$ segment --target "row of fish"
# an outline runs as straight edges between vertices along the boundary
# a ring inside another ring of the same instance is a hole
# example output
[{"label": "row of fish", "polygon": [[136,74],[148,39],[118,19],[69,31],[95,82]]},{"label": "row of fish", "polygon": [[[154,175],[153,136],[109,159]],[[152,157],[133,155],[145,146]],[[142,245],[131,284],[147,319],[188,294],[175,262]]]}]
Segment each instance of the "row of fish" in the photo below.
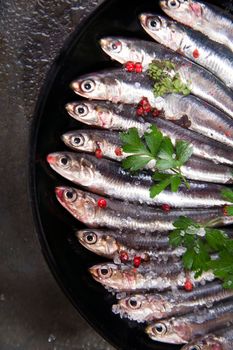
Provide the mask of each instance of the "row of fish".
[{"label": "row of fish", "polygon": [[[173,249],[169,244],[169,231],[174,229],[173,222],[181,216],[187,216],[200,223],[218,227],[233,224],[233,217],[226,215],[226,206],[232,204],[222,198],[223,184],[232,184],[233,146],[233,45],[233,22],[231,17],[222,13],[217,9],[200,1],[190,0],[161,0],[160,4],[165,13],[174,19],[193,28],[188,28],[163,16],[151,14],[140,14],[140,21],[143,28],[158,43],[120,37],[105,37],[100,40],[100,46],[111,58],[122,64],[129,62],[139,62],[143,70],[140,74],[127,72],[121,68],[87,74],[72,82],[71,87],[79,96],[91,99],[66,104],[66,109],[71,117],[89,126],[99,128],[69,131],[61,136],[66,146],[78,153],[68,151],[51,153],[46,158],[52,169],[64,178],[80,186],[85,190],[67,186],[56,187],[56,196],[61,205],[88,228],[76,231],[76,236],[81,244],[91,251],[113,261],[92,266],[89,270],[94,279],[116,295],[118,303],[112,307],[113,312],[134,321],[147,324],[145,331],[153,340],[175,344],[189,343],[181,349],[190,350],[232,350],[233,336],[232,317],[233,313],[232,290],[224,290],[211,271],[204,273],[198,278],[184,270],[181,258],[185,251],[182,247]],[[120,162],[128,156],[123,150],[120,132],[136,127],[140,135],[149,130],[151,125],[155,125],[163,134],[171,138],[174,145],[179,140],[187,140],[193,146],[193,155],[181,169],[184,176],[191,180],[189,190],[183,185],[175,194],[167,189],[154,198],[149,196],[149,189],[153,183],[152,172],[156,171],[156,162],[152,161],[140,173],[134,174],[122,169]],[[178,75],[180,79],[191,91],[191,95],[185,96],[174,93],[156,97],[152,91],[153,83],[146,72],[153,61],[170,61],[174,67],[169,72],[171,77]],[[137,105],[145,98],[150,106],[148,113],[137,115]],[[183,290],[184,286],[195,288],[188,293]],[[224,230],[227,235],[232,236],[230,231]],[[196,234],[203,235],[203,228]]]}]

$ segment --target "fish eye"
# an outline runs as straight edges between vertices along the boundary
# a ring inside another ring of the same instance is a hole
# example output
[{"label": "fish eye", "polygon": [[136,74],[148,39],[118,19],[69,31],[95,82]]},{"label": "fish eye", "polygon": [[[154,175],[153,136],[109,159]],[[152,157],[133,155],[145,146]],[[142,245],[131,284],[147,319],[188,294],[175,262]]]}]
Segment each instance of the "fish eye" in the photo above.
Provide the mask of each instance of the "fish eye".
[{"label": "fish eye", "polygon": [[80,136],[76,136],[72,137],[72,140],[71,141],[73,145],[78,146],[82,146],[84,145],[84,141],[85,141],[83,136],[81,134]]},{"label": "fish eye", "polygon": [[85,80],[81,83],[81,87],[82,91],[87,92],[92,92],[94,90],[95,86],[95,82],[92,80]]},{"label": "fish eye", "polygon": [[110,47],[114,52],[119,53],[121,51],[122,47],[122,45],[120,41],[115,41],[111,43],[110,46]]},{"label": "fish eye", "polygon": [[67,201],[72,202],[74,202],[75,201],[77,197],[76,192],[70,189],[68,190],[66,190],[64,194],[64,195],[67,200]]},{"label": "fish eye", "polygon": [[148,20],[147,24],[148,28],[154,31],[155,30],[159,30],[161,28],[161,24],[160,20],[155,18],[152,18]]},{"label": "fish eye", "polygon": [[88,107],[84,104],[80,104],[76,106],[75,109],[75,113],[80,116],[84,116],[88,114]]},{"label": "fish eye", "polygon": [[62,156],[59,160],[60,167],[61,165],[64,169],[65,168],[69,166],[70,158],[67,156]]},{"label": "fish eye", "polygon": [[112,275],[112,271],[113,273],[112,269],[106,266],[101,268],[98,270],[98,273],[101,278],[106,278],[104,279],[111,277]]},{"label": "fish eye", "polygon": [[141,302],[139,301],[134,297],[133,297],[129,299],[127,303],[130,308],[135,309],[139,309],[141,306]]},{"label": "fish eye", "polygon": [[176,0],[168,0],[167,3],[167,5],[169,8],[176,9],[180,7],[180,1]]},{"label": "fish eye", "polygon": [[95,244],[97,241],[97,237],[96,233],[92,232],[87,232],[84,234],[84,238],[85,242],[89,244],[89,245],[91,244]]},{"label": "fish eye", "polygon": [[165,335],[167,332],[167,326],[166,328],[165,324],[161,323],[157,323],[153,328],[153,332],[158,335]]}]

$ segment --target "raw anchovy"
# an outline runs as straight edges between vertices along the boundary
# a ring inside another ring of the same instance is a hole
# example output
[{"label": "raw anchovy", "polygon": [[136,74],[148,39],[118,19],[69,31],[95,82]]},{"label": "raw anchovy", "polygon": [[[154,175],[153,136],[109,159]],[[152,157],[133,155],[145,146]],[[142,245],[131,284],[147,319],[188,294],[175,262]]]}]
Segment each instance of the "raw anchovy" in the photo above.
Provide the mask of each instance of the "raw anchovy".
[{"label": "raw anchovy", "polygon": [[[152,106],[154,106],[159,109],[162,108],[163,98],[156,98],[152,92],[150,79],[142,74],[127,74],[124,70],[118,69],[94,73],[81,77],[72,84],[73,87],[76,93],[88,97],[96,99],[106,100],[128,104],[136,103],[140,102],[143,96],[147,98]],[[153,122],[161,131],[162,133],[171,138],[174,144],[176,139],[185,140],[192,144],[194,151],[194,155],[206,158],[220,163],[233,164],[233,159],[232,148],[217,142],[197,133],[183,128],[168,121],[158,118],[148,118],[147,116],[146,121],[149,123]]]},{"label": "raw anchovy", "polygon": [[[137,269],[123,265],[117,265],[110,263],[105,264],[101,264],[93,266],[89,270],[95,280],[100,283],[108,289],[118,292],[144,291],[153,289],[161,291],[170,289],[176,287],[183,287],[187,278],[187,274],[180,268],[178,272],[174,273],[172,272],[168,272],[167,265],[155,265],[158,267],[158,273],[155,269],[147,271],[140,267]],[[214,275],[210,272],[202,274],[202,276],[197,279],[194,278],[194,273],[190,272],[188,277],[193,284],[197,284],[204,281],[210,281],[214,279]],[[160,272],[164,272],[164,275]]]},{"label": "raw anchovy", "polygon": [[[120,257],[122,252],[127,253],[127,260],[129,261],[133,260],[135,256],[139,256],[145,261],[163,258],[168,259],[166,258],[180,256],[185,253],[185,248],[179,247],[174,249],[170,247],[168,241],[168,236],[167,239],[167,245],[168,246],[164,247],[164,243],[165,239],[163,239],[163,245],[158,249],[159,245],[159,241],[156,237],[156,241],[153,246],[148,244],[150,242],[151,244],[152,238],[148,242],[146,233],[144,236],[144,241],[146,238],[147,248],[142,249],[141,247],[133,248],[130,242],[133,241],[135,245],[134,238],[135,235],[140,235],[142,234],[132,233],[128,232],[124,234],[122,233],[112,231],[91,229],[86,229],[77,231],[76,235],[80,243],[86,248],[94,253],[105,257],[110,259],[114,259],[115,264]],[[121,237],[125,234],[125,243],[122,243]],[[154,240],[155,242],[155,236],[153,236]],[[144,242],[144,246],[146,245]]]},{"label": "raw anchovy", "polygon": [[220,185],[207,183],[191,182],[189,190],[183,183],[179,188],[177,192],[172,192],[169,190],[164,190],[154,198],[150,198],[150,188],[154,183],[152,178],[149,174],[141,173],[134,175],[127,171],[123,170],[118,163],[105,159],[100,160],[93,156],[83,153],[60,152],[47,155],[47,159],[52,169],[65,178],[73,182],[86,188],[92,192],[123,200],[148,204],[157,206],[163,204],[167,204],[173,207],[182,208],[190,208],[222,206],[232,203],[225,201],[221,194],[224,187]]},{"label": "raw anchovy", "polygon": [[167,0],[161,0],[160,3],[161,7],[165,13],[174,19],[199,31],[206,35],[211,39],[227,46],[233,51],[233,19],[230,14],[225,12],[221,9],[210,4],[205,3],[201,1],[191,0],[185,1],[175,0],[171,1]]},{"label": "raw anchovy", "polygon": [[[103,157],[105,157],[116,161],[120,161],[126,158],[129,154],[124,153],[122,149],[122,144],[119,133],[101,130],[94,130],[90,129],[86,130],[82,130],[72,131],[62,135],[62,139],[66,145],[74,150],[94,153],[99,149],[101,150]],[[192,156],[185,165],[181,167],[182,174],[187,178],[193,180],[218,183],[233,183],[232,175],[233,169],[225,165],[217,165],[212,162],[199,157]],[[144,168],[154,170],[154,164],[150,163]]]},{"label": "raw anchovy", "polygon": [[192,312],[195,308],[197,309],[205,307],[210,307],[215,303],[233,296],[233,290],[224,290],[220,282],[213,282],[203,286],[199,286],[192,291],[187,293],[188,291],[178,290],[161,294],[139,294],[128,296],[118,301],[118,305],[113,305],[113,312],[118,313],[122,316],[138,322],[150,322],[156,319],[166,318],[168,317],[186,314]]},{"label": "raw anchovy", "polygon": [[202,66],[210,71],[226,84],[227,87],[233,88],[233,52],[228,48],[211,40],[201,33],[181,25],[162,16],[150,14],[141,14],[140,19],[142,26],[148,34],[161,44],[162,44],[177,52],[178,52]]},{"label": "raw anchovy", "polygon": [[233,330],[232,321],[231,323],[222,329],[215,331],[214,334],[208,334],[200,338],[194,340],[181,348],[181,350],[232,350],[233,346]]},{"label": "raw anchovy", "polygon": [[207,310],[205,309],[199,311],[195,313],[188,314],[183,316],[178,316],[155,323],[148,326],[146,330],[147,334],[154,340],[174,344],[183,344],[188,342],[196,336],[201,336],[209,332],[215,331],[217,329],[225,327],[227,322],[231,322],[233,315],[233,305],[232,300],[224,303],[217,304]]},{"label": "raw anchovy", "polygon": [[114,59],[123,64],[129,61],[137,62],[141,62],[144,69],[142,70],[147,70],[150,63],[154,60],[162,62],[165,60],[173,63],[175,67],[172,74],[178,73],[182,82],[187,85],[192,93],[197,96],[220,109],[232,117],[233,117],[232,97],[233,99],[232,91],[228,88],[217,78],[207,70],[196,64],[184,57],[175,53],[174,52],[159,44],[152,42],[135,39],[129,39],[118,37],[108,37],[101,39],[100,43],[103,50]]},{"label": "raw anchovy", "polygon": [[[101,227],[113,229],[126,229],[130,231],[137,231],[144,235],[147,232],[162,232],[174,229],[173,222],[181,216],[186,216],[200,223],[205,224],[211,221],[213,226],[222,226],[233,224],[233,216],[225,216],[222,208],[200,209],[172,210],[168,213],[163,212],[162,210],[140,205],[135,205],[116,200],[113,200],[101,197],[101,199],[104,199],[106,204],[106,208],[99,207],[98,202],[100,198],[99,196],[69,187],[56,187],[56,196],[61,205],[73,215],[77,219],[85,224],[89,227],[101,228]],[[200,235],[204,234],[200,229]],[[214,224],[213,220],[217,220]]]}]

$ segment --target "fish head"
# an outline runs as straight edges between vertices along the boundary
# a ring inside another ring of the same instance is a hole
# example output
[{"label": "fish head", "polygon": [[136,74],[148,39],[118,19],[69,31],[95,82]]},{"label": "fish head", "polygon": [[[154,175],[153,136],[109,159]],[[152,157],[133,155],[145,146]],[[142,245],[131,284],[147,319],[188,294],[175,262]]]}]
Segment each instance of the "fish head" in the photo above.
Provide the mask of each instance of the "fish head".
[{"label": "fish head", "polygon": [[103,72],[101,73],[94,73],[85,75],[76,80],[71,83],[71,86],[75,93],[84,97],[91,99],[103,100],[107,100],[115,102],[119,102],[120,94],[120,82],[116,78],[114,72]]},{"label": "fish head", "polygon": [[95,167],[93,163],[80,154],[73,153],[69,152],[55,152],[57,153],[52,153],[47,156],[47,161],[53,170],[62,176],[69,180],[73,182],[78,183],[83,186],[92,186],[94,183],[94,177]]},{"label": "fish head", "polygon": [[95,126],[103,128],[107,128],[111,126],[112,125],[113,117],[111,110],[95,103],[91,102],[82,102],[78,103],[67,103],[66,108],[70,116],[71,116],[78,121],[79,121],[86,124],[87,125]]},{"label": "fish head", "polygon": [[174,22],[162,16],[158,15],[144,14],[140,14],[140,21],[142,26],[148,34],[161,44],[167,46],[173,50],[177,51],[181,49],[182,40],[184,35],[182,27],[180,27]]},{"label": "fish head", "polygon": [[[142,322],[150,320],[150,317],[153,313],[153,316],[160,318],[161,313],[159,311],[157,314],[157,309],[155,310],[156,306],[156,304],[154,309],[154,302],[153,305],[153,312],[152,310],[151,297],[150,299],[149,295],[135,294],[136,295],[126,297],[119,300],[118,305],[115,306],[115,311],[116,309],[118,314],[119,313],[123,315],[127,315],[127,318],[138,321],[138,322]],[[158,299],[160,299],[159,297],[158,295]]]},{"label": "fish head", "polygon": [[223,344],[224,342],[224,340],[212,334],[209,334],[205,336],[194,340],[188,344],[183,347],[182,346],[182,350],[224,350],[225,348]]},{"label": "fish head", "polygon": [[91,225],[95,219],[98,209],[97,201],[89,194],[78,189],[69,187],[62,186],[60,187],[56,187],[55,191],[57,199],[61,205],[71,213],[75,217],[80,221]]},{"label": "fish head", "polygon": [[185,323],[183,324],[177,324],[176,320],[173,318],[166,320],[152,324],[147,327],[146,331],[150,338],[156,341],[174,344],[180,344],[187,343],[191,336],[189,327],[187,327]]},{"label": "fish head", "polygon": [[202,17],[205,5],[201,3],[194,0],[160,0],[160,5],[162,9],[168,16],[173,18],[176,20],[191,26]]},{"label": "fish head", "polygon": [[114,256],[114,255],[118,250],[118,246],[115,238],[110,236],[105,232],[104,232],[97,230],[91,230],[85,229],[87,230],[81,230],[77,231],[76,235],[79,241],[84,247],[93,252],[101,256],[109,257],[110,258]]},{"label": "fish head", "polygon": [[84,130],[80,130],[78,131],[73,131],[63,134],[61,138],[62,138],[63,142],[69,147],[78,151],[83,151],[92,153],[96,151],[97,145],[95,141],[92,137],[90,131],[86,132]]},{"label": "fish head", "polygon": [[143,56],[141,48],[138,47],[136,48],[132,40],[124,39],[126,38],[110,37],[105,37],[100,40],[100,44],[103,51],[107,53],[111,58],[123,64],[129,61],[138,62],[142,62],[143,60]]},{"label": "fish head", "polygon": [[113,289],[120,290],[124,285],[123,275],[122,271],[119,266],[112,263],[105,263],[107,264],[102,264],[96,265],[90,268],[89,271],[94,279],[105,286]]}]

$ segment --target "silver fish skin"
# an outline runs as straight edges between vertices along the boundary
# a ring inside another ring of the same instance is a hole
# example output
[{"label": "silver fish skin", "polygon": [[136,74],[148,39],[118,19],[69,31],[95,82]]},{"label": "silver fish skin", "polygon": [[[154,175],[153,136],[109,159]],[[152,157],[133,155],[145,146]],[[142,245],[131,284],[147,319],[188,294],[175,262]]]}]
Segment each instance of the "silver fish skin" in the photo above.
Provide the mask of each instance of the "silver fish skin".
[{"label": "silver fish skin", "polygon": [[232,350],[233,346],[233,328],[232,323],[222,329],[215,331],[214,334],[208,334],[200,338],[195,339],[182,347],[181,350]]},{"label": "silver fish skin", "polygon": [[[88,130],[80,129],[82,130],[75,130],[62,135],[62,140],[67,146],[76,151],[82,152],[95,153],[97,149],[101,149],[103,157],[117,161],[120,161],[126,158],[129,154],[124,153],[122,149],[122,143],[120,139],[120,133],[111,131],[86,129]],[[216,166],[216,164],[203,158],[192,156],[185,165],[180,168],[185,177],[192,180],[225,184],[229,184],[233,182],[233,169],[225,165],[220,165]],[[144,168],[155,170],[154,162],[152,161]]]},{"label": "silver fish skin", "polygon": [[146,322],[150,322],[157,319],[167,318],[173,316],[190,313],[195,309],[205,308],[207,304],[211,306],[215,303],[229,298],[233,296],[233,290],[224,290],[220,282],[213,282],[197,288],[190,292],[179,290],[170,292],[166,292],[162,294],[149,293],[145,294],[136,294],[128,296],[119,300],[117,305],[113,305],[113,312],[119,314],[123,317],[136,321],[140,323]]},{"label": "silver fish skin", "polygon": [[[224,215],[222,208],[200,209],[191,210],[193,209],[171,210],[168,214],[162,211],[148,206],[136,205],[108,198],[100,197],[97,195],[79,190],[72,187],[62,186],[55,189],[57,200],[67,211],[77,219],[89,227],[98,228],[104,228],[126,230],[140,232],[143,236],[148,232],[166,232],[174,229],[173,222],[181,216],[187,216],[200,223],[205,224],[210,221],[214,227],[229,225],[233,223],[233,217]],[[97,201],[101,198],[106,200],[106,208],[100,208]],[[200,236],[204,233],[200,230]]]},{"label": "silver fish skin", "polygon": [[[119,233],[108,231],[104,231],[91,229],[87,230],[79,230],[76,235],[80,243],[86,248],[92,252],[98,255],[103,256],[109,259],[113,259],[115,263],[120,262],[121,252],[127,253],[127,260],[132,262],[135,256],[141,257],[143,261],[157,260],[158,261],[162,259],[166,260],[169,258],[174,257],[172,258],[178,257],[184,254],[186,248],[179,247],[174,249],[168,246],[166,248],[154,249],[151,246],[146,249],[136,249],[132,248],[128,241],[126,244],[122,244],[118,238],[119,237]],[[135,234],[127,232],[127,238]],[[158,248],[158,243],[156,245]]]},{"label": "silver fish skin", "polygon": [[172,74],[178,73],[182,82],[188,86],[192,94],[198,97],[216,107],[232,117],[233,117],[232,97],[233,99],[232,91],[223,84],[220,80],[207,70],[198,65],[186,58],[157,43],[131,38],[129,39],[121,37],[107,37],[100,40],[100,43],[103,50],[112,58],[123,64],[129,61],[138,62],[142,64],[144,72],[148,69],[150,63],[155,60],[163,62],[164,60],[172,62],[175,66],[174,72]]},{"label": "silver fish skin", "polygon": [[169,190],[164,190],[154,198],[150,198],[150,188],[154,183],[152,178],[149,174],[141,173],[134,175],[127,171],[123,170],[119,164],[106,159],[101,159],[101,161],[94,156],[83,153],[57,152],[48,155],[47,159],[52,169],[65,178],[75,183],[84,187],[92,192],[114,198],[131,202],[137,202],[155,206],[167,204],[175,208],[198,208],[213,207],[231,205],[231,203],[223,199],[221,192],[224,188],[223,186],[209,183],[190,182],[189,190],[185,185],[181,185],[176,193]]},{"label": "silver fish skin", "polygon": [[201,32],[209,37],[210,39],[222,44],[223,44],[233,51],[233,19],[231,15],[225,11],[216,6],[209,4],[205,2],[193,0],[184,1],[176,0],[172,1],[166,0],[161,0],[160,3],[162,10],[170,17],[192,28]]},{"label": "silver fish skin", "polygon": [[[108,263],[106,264],[101,264],[93,266],[89,270],[92,276],[96,281],[100,283],[109,290],[117,292],[128,292],[137,291],[156,290],[161,291],[168,290],[175,287],[183,287],[187,278],[187,274],[181,269],[175,273],[167,273],[167,266],[161,265],[160,267],[166,274],[164,275],[160,273],[158,274],[154,269],[147,271],[139,268],[137,269],[131,267],[113,264],[114,263]],[[211,272],[204,273],[202,276],[195,280],[192,272],[188,275],[190,280],[194,285],[198,285],[200,282],[207,281],[211,281],[215,278]]]},{"label": "silver fish skin", "polygon": [[146,331],[150,338],[157,341],[164,342],[172,344],[184,344],[189,342],[195,337],[201,336],[226,326],[226,323],[230,323],[232,321],[233,311],[233,305],[232,300],[223,303],[219,303],[208,309],[209,310],[204,309],[199,311],[200,312],[192,313],[182,316],[178,316],[168,319],[153,323],[147,327]]},{"label": "silver fish skin", "polygon": [[181,25],[160,15],[146,14],[141,14],[140,19],[142,26],[145,30],[153,39],[188,58],[198,64],[210,71],[226,84],[225,85],[232,89],[233,87],[233,52],[228,48],[211,40],[203,34]]},{"label": "silver fish skin", "polygon": [[174,121],[184,127],[191,130],[204,135],[210,138],[227,145],[228,146],[233,147],[233,122],[231,118],[222,112],[210,105],[206,103],[203,106],[203,101],[191,95],[187,96],[182,96],[178,94],[169,94],[164,97],[164,103],[163,107],[164,119]]},{"label": "silver fish skin", "polygon": [[[143,96],[147,98],[151,105],[159,110],[163,108],[164,99],[161,97],[155,97],[151,88],[151,82],[149,78],[142,74],[127,74],[123,69],[112,69],[114,70],[104,71],[98,73],[94,73],[81,77],[72,84],[75,91],[77,93],[90,98],[104,100],[108,100],[114,102],[120,102],[126,104],[135,104],[140,102]],[[168,121],[158,118],[151,118],[147,117],[146,122],[155,124],[160,129],[163,134],[170,137],[174,144],[177,139],[188,141],[193,147],[193,154],[200,157],[212,160],[218,163],[233,164],[232,148],[222,144],[190,130],[185,129]],[[91,92],[84,91],[85,83],[90,87],[91,85]]]}]

